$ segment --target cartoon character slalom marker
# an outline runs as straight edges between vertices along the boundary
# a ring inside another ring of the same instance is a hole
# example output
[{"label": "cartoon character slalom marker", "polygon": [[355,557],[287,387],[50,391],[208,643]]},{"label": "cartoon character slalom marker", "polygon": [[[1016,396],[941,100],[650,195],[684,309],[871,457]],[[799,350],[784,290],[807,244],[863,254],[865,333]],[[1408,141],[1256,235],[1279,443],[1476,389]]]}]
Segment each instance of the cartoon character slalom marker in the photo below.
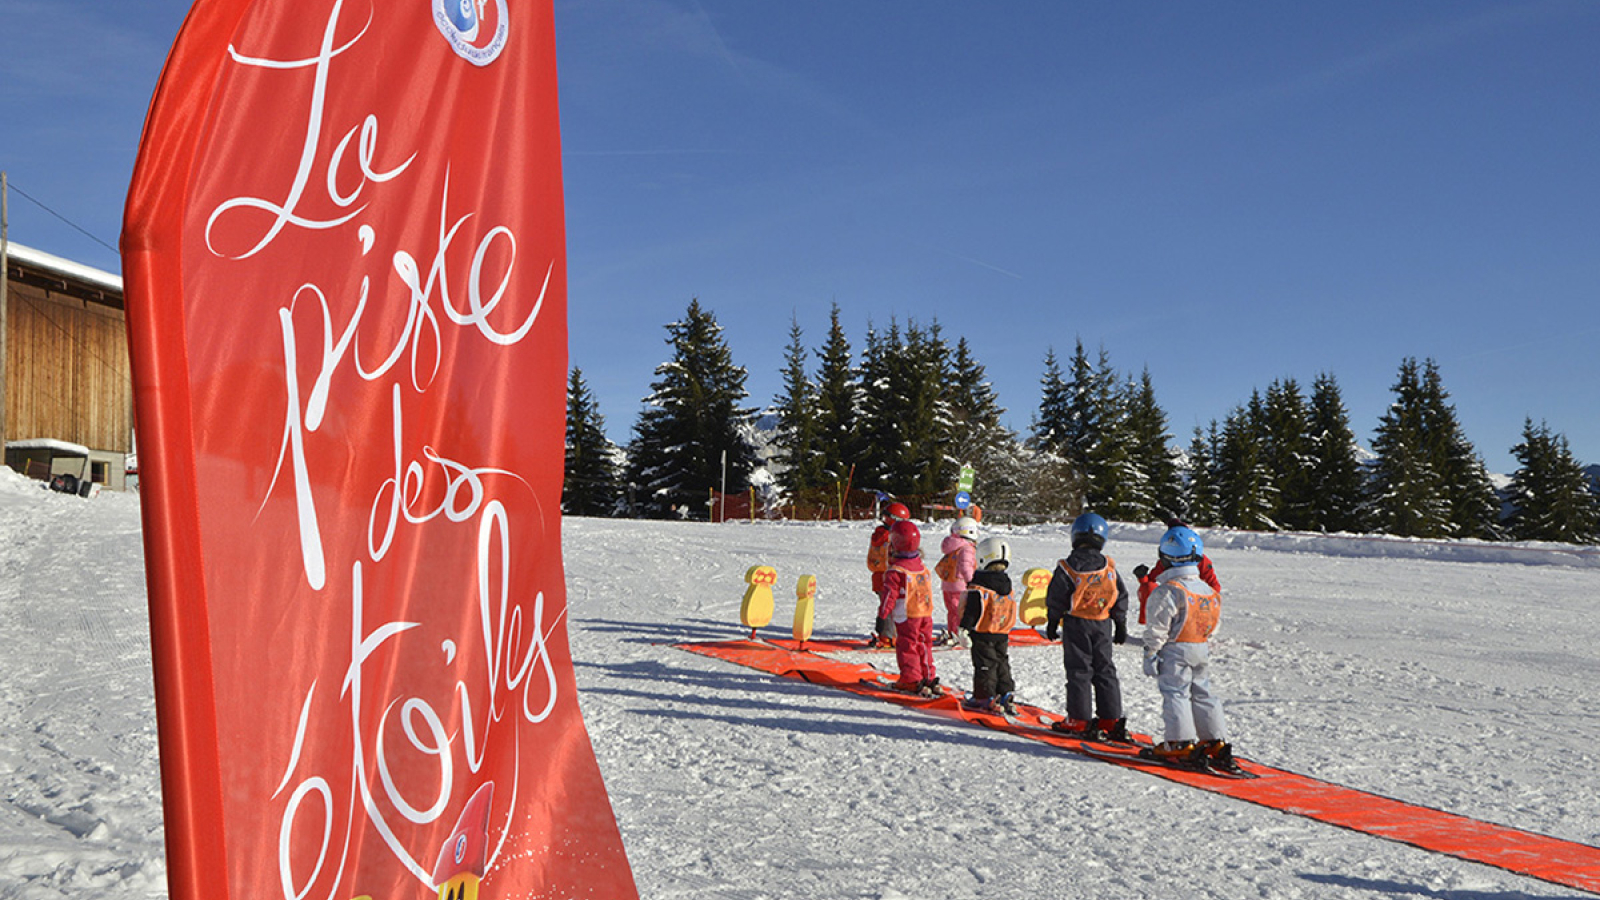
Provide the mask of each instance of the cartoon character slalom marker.
[{"label": "cartoon character slalom marker", "polygon": [[1027,570],[1023,575],[1024,594],[1018,606],[1018,617],[1023,624],[1033,628],[1046,623],[1047,613],[1046,594],[1052,575],[1051,569],[1033,568]]},{"label": "cartoon character slalom marker", "polygon": [[769,625],[774,614],[775,602],[772,589],[778,578],[774,567],[762,565],[756,565],[747,570],[745,579],[750,586],[744,594],[740,615],[742,624],[751,629],[750,639],[755,641],[757,628]]},{"label": "cartoon character slalom marker", "polygon": [[815,596],[817,591],[817,579],[811,575],[801,575],[796,586],[797,600],[793,623],[793,638],[801,645],[800,649],[804,649],[804,644],[811,636],[813,629]]},{"label": "cartoon character slalom marker", "polygon": [[493,782],[487,782],[480,787],[468,801],[458,819],[454,830],[442,846],[431,879],[437,887],[439,900],[478,900],[480,883],[485,873],[487,862],[489,816],[493,792]]}]

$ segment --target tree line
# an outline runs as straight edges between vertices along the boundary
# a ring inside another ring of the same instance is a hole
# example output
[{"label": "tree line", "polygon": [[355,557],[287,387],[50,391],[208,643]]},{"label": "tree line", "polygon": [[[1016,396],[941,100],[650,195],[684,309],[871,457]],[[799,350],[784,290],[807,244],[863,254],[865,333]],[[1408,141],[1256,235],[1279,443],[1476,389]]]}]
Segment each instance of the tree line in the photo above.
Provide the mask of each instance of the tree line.
[{"label": "tree line", "polygon": [[[1103,346],[1092,357],[1080,339],[1064,362],[1051,348],[1043,360],[1039,402],[1025,436],[1002,424],[1005,411],[965,338],[949,342],[938,323],[891,320],[885,329],[869,325],[858,353],[833,307],[823,341],[812,350],[798,322],[791,322],[779,393],[766,411],[774,427],[763,433],[745,387],[747,371],[736,364],[713,313],[695,299],[681,320],[665,325],[671,357],[658,367],[625,449],[606,439],[603,418],[579,368],[570,371],[563,510],[574,515],[704,516],[710,487],[735,493],[757,488],[769,506],[832,507],[846,489],[948,504],[962,464],[979,474],[975,498],[987,509],[1046,519],[1068,519],[1087,508],[1123,522],[1181,517],[1194,524],[1264,530],[1382,533],[1408,537],[1537,540],[1585,544],[1600,542],[1600,494],[1560,433],[1526,419],[1521,442],[1511,449],[1519,465],[1504,493],[1496,490],[1481,459],[1463,432],[1435,361],[1406,358],[1399,367],[1392,404],[1379,420],[1369,455],[1359,448],[1334,375],[1320,374],[1306,391],[1295,379],[1278,379],[1177,447],[1148,371],[1119,374]],[[757,447],[769,443],[765,467]]]}]

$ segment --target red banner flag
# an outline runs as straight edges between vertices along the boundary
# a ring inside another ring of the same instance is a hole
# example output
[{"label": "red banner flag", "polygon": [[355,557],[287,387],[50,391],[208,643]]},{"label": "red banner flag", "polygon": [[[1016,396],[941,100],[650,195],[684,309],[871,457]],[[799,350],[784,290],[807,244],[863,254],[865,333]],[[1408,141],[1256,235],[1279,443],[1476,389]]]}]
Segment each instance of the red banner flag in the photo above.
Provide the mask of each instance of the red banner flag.
[{"label": "red banner flag", "polygon": [[144,517],[171,888],[174,898],[349,898],[634,897],[637,891],[578,706],[567,638],[560,530],[566,363],[565,255],[552,3],[499,0],[199,0],[178,38],[151,106],[126,208],[123,255],[143,480]]}]

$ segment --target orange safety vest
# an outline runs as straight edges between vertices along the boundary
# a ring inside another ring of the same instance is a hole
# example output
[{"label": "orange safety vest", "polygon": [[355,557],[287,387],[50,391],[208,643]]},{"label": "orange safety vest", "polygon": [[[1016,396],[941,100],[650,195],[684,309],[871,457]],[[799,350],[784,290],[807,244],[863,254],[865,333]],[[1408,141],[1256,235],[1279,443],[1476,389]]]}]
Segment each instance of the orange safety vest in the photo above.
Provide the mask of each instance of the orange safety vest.
[{"label": "orange safety vest", "polygon": [[888,529],[880,526],[873,533],[872,540],[867,557],[867,565],[870,572],[875,573],[882,573],[888,571],[890,550],[888,536]]},{"label": "orange safety vest", "polygon": [[1108,618],[1118,597],[1117,578],[1113,562],[1108,558],[1103,568],[1093,572],[1080,572],[1070,567],[1064,559],[1057,564],[1072,577],[1075,585],[1070,614],[1076,617],[1092,620],[1104,620]]},{"label": "orange safety vest", "polygon": [[1171,586],[1181,590],[1185,596],[1187,609],[1184,623],[1174,641],[1186,643],[1206,643],[1217,629],[1220,620],[1221,608],[1220,593],[1216,591],[1206,594],[1198,594],[1177,583],[1169,582]]},{"label": "orange safety vest", "polygon": [[1017,605],[1012,594],[1000,595],[996,591],[972,584],[968,590],[977,592],[982,609],[979,619],[973,630],[980,633],[993,634],[1009,634],[1017,625]]},{"label": "orange safety vest", "polygon": [[904,593],[905,610],[907,618],[920,618],[931,617],[933,609],[933,591],[931,574],[925,569],[918,571],[912,571],[897,565],[891,565],[891,569],[902,572],[905,576]]}]

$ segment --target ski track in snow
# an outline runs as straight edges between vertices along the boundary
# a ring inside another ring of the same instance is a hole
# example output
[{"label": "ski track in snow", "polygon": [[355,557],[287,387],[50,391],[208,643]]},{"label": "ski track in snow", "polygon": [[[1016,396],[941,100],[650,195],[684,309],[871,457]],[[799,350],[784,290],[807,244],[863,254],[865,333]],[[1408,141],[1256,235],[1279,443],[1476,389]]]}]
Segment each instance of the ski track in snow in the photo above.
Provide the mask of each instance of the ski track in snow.
[{"label": "ski track in snow", "polygon": [[[570,519],[563,525],[571,638],[583,711],[642,895],[649,898],[1282,898],[1574,898],[1585,894],[1191,789],[1019,738],[685,653],[670,643],[742,637],[737,617],[749,565],[778,567],[778,611],[768,636],[787,636],[798,576],[818,576],[817,638],[862,636],[874,612],[863,560],[871,523],[722,525]],[[1589,700],[1600,693],[1600,554],[1550,546],[1458,545],[1205,531],[1226,593],[1223,628],[1214,644],[1215,678],[1241,755],[1349,786],[1582,843],[1600,844],[1600,714]],[[9,648],[0,685],[0,898],[165,897],[156,741],[137,497],[105,493],[91,501],[50,493],[0,468],[0,638]],[[1021,700],[1054,710],[1063,708],[1060,650],[1021,646],[1011,651]],[[1132,643],[1116,650],[1128,715],[1136,730],[1159,730],[1159,695],[1138,669],[1137,625]],[[1006,529],[1017,567],[1050,566],[1067,551],[1064,525]],[[1152,560],[1159,527],[1114,524],[1109,552],[1125,570]],[[936,653],[941,680],[965,688],[972,672],[964,650]],[[893,654],[849,654],[892,673]]]}]

